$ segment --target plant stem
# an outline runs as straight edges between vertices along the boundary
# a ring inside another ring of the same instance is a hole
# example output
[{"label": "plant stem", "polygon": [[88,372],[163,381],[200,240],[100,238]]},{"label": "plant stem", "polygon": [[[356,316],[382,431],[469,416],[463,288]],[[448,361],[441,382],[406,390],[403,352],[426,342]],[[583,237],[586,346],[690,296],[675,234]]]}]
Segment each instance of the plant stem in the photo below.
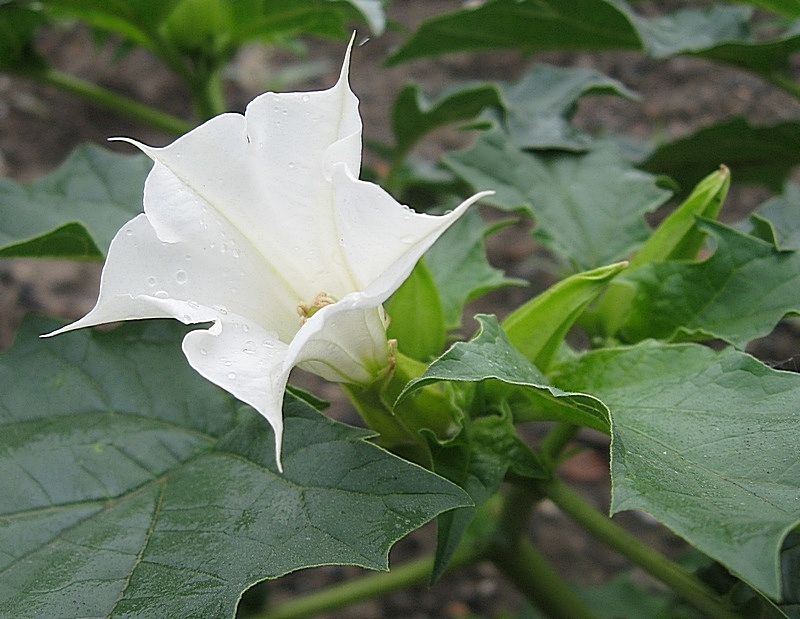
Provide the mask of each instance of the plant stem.
[{"label": "plant stem", "polygon": [[552,500],[558,507],[596,537],[619,552],[653,576],[668,585],[677,593],[709,617],[716,619],[734,619],[740,617],[713,591],[687,570],[676,564],[645,544],[590,505],[561,480],[554,479],[546,481],[533,483],[535,490]]},{"label": "plant stem", "polygon": [[[386,595],[387,593],[425,582],[430,575],[434,564],[434,556],[428,556],[404,564],[394,568],[389,572],[373,574],[326,588],[314,593],[290,600],[278,605],[262,614],[252,616],[251,619],[298,619],[344,607],[361,601]],[[460,549],[454,555],[448,567],[448,571],[474,563],[481,559],[479,554],[472,550]]]},{"label": "plant stem", "polygon": [[158,129],[174,135],[179,135],[185,133],[191,129],[192,125],[181,119],[89,82],[50,68],[44,68],[40,70],[27,71],[21,75],[52,85],[97,104],[127,116],[146,123]]},{"label": "plant stem", "polygon": [[561,422],[554,425],[539,443],[539,449],[542,455],[551,462],[556,461],[568,442],[574,437],[580,426]]},{"label": "plant stem", "polygon": [[505,495],[502,509],[489,547],[486,554],[498,568],[530,601],[553,619],[590,619],[596,616],[587,605],[577,597],[575,592],[554,570],[548,561],[524,535],[530,510],[540,497],[529,489],[513,485]]},{"label": "plant stem", "polygon": [[226,111],[226,105],[222,83],[221,69],[212,69],[198,73],[189,83],[189,86],[196,115],[203,121],[207,120]]}]

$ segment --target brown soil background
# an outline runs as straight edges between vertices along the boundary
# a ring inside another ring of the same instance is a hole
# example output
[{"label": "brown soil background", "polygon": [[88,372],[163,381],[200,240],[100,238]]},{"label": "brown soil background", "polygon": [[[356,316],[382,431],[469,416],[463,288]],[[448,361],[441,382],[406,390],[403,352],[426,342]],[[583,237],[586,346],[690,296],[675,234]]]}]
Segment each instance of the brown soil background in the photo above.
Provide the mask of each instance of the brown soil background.
[{"label": "brown soil background", "polygon": [[[534,62],[595,68],[620,80],[643,97],[640,103],[607,96],[588,97],[579,104],[575,123],[591,132],[618,132],[641,138],[650,136],[679,137],[713,121],[741,114],[761,124],[800,118],[800,102],[751,75],[690,57],[653,62],[636,53],[577,54],[555,53],[526,57],[516,52],[461,54],[410,63],[389,69],[379,66],[389,50],[424,18],[459,8],[461,3],[453,0],[394,0],[387,12],[402,28],[371,40],[354,50],[351,73],[352,88],[360,98],[365,137],[389,140],[388,121],[392,99],[406,81],[420,82],[431,96],[444,86],[465,79],[507,80],[518,77]],[[125,135],[159,146],[172,138],[54,89],[7,76],[0,76],[0,174],[27,183],[54,168],[81,142],[104,143],[109,136]],[[191,108],[180,84],[149,54],[139,49],[115,60],[113,45],[96,46],[84,28],[74,25],[47,31],[38,44],[56,67],[187,118]],[[38,260],[0,260],[0,349],[10,345],[23,314],[32,311],[72,319],[82,316],[95,302],[101,266]],[[520,606],[521,599],[487,564],[446,577],[432,589],[422,586],[352,607],[331,617],[463,617],[473,615],[495,617]],[[305,90],[327,87],[336,79],[345,42],[308,41],[308,56],[302,59],[281,51],[254,46],[244,47],[228,71],[227,87],[231,109],[242,111],[247,102],[265,89]],[[625,560],[584,535],[550,503],[539,505],[529,527],[537,544],[567,578],[585,584],[596,584],[629,567]],[[526,278],[532,286],[498,291],[475,305],[475,310],[503,315],[552,281],[552,274],[542,270],[527,222],[522,222],[495,235],[489,242],[490,260],[513,276]],[[605,441],[588,434],[581,439],[585,450],[566,464],[563,473],[598,508],[607,510],[610,489]],[[301,571],[277,582],[272,591],[275,601],[360,573],[356,568],[335,567]],[[645,514],[625,513],[614,518],[672,556],[680,553],[685,546]],[[796,328],[789,322],[753,348],[760,357],[773,363],[791,362],[800,349]],[[727,206],[727,219],[737,219],[769,196],[757,187],[734,188]],[[429,525],[395,546],[391,563],[400,563],[430,548],[434,529]],[[439,131],[420,147],[417,154],[434,158],[441,152],[465,145],[469,138],[454,131]],[[274,79],[311,65],[322,69],[314,78],[280,85]],[[338,387],[317,381],[310,384],[317,394],[343,406]],[[652,12],[667,3],[638,3],[639,10]],[[636,570],[635,579],[647,586],[658,586]],[[367,153],[367,164],[381,165]]]}]

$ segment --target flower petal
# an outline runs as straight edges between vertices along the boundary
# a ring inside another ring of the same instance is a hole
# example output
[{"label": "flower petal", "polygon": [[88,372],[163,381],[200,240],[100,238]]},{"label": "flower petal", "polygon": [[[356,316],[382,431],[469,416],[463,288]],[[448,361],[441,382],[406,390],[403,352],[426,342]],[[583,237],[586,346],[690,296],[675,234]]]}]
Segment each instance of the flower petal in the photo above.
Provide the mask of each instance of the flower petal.
[{"label": "flower petal", "polygon": [[[249,104],[245,114],[224,114],[213,118],[166,147],[152,148],[130,140],[157,163],[145,187],[145,211],[160,239],[173,242],[185,240],[187,227],[206,220],[212,211],[227,221],[264,260],[266,268],[291,283],[296,303],[314,297],[321,271],[333,294],[340,296],[355,288],[346,270],[325,267],[340,253],[337,236],[331,232],[335,225],[332,189],[329,179],[332,162],[337,161],[357,175],[360,167],[361,125],[357,100],[347,82],[350,47],[338,83],[330,90],[302,93],[264,93]],[[206,209],[188,208],[194,203],[201,203]]]},{"label": "flower petal", "polygon": [[[415,212],[407,206],[400,205],[395,199],[378,185],[353,178],[346,166],[335,165],[333,179],[337,224],[348,269],[357,283],[356,290],[363,290],[366,296],[381,303],[391,295],[410,273],[416,263],[441,235],[474,203],[493,192],[487,191],[476,194],[445,215],[437,216]],[[365,300],[358,307],[364,307]]]},{"label": "flower petal", "polygon": [[300,330],[291,343],[287,352],[286,363],[290,363],[333,382],[368,385],[388,370],[390,363],[390,348],[386,335],[387,318],[381,306],[364,309],[346,309],[346,304],[333,304],[320,309]]},{"label": "flower petal", "polygon": [[274,432],[277,466],[282,472],[281,447],[283,430],[282,415],[283,398],[291,367],[284,369],[287,346],[277,338],[277,334],[268,332],[259,325],[241,316],[229,314],[224,321],[218,321],[208,330],[199,329],[190,332],[185,336],[182,347],[185,355],[191,366],[205,378],[254,408],[269,422]]}]

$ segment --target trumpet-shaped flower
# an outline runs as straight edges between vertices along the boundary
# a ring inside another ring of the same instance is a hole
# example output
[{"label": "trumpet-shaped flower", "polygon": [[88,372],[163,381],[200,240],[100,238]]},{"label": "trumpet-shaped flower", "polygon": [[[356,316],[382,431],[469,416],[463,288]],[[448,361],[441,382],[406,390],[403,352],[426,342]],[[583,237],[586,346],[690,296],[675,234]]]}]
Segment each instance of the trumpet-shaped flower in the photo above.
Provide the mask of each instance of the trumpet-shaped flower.
[{"label": "trumpet-shaped flower", "polygon": [[131,141],[155,162],[144,187],[144,213],[127,222],[112,241],[102,275],[98,303],[85,317],[48,335],[119,320],[173,317],[187,324],[212,322],[210,328],[190,331],[181,345],[190,365],[200,374],[258,410],[273,427],[279,467],[282,436],[282,400],[290,371],[295,365],[333,381],[368,385],[388,371],[392,360],[382,303],[398,288],[427,249],[481,194],[476,195],[443,217],[417,213],[400,204],[378,186],[358,179],[361,154],[361,124],[357,100],[348,83],[350,44],[338,82],[325,92],[262,94],[249,104],[244,115],[231,113],[218,115],[164,148],[153,148]]}]

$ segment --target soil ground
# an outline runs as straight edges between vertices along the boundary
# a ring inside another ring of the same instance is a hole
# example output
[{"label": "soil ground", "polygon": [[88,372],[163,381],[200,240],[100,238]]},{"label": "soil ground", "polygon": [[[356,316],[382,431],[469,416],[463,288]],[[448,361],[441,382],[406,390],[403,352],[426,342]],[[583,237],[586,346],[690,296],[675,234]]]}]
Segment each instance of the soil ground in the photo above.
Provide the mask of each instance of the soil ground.
[{"label": "soil ground", "polygon": [[[402,28],[355,48],[351,73],[352,88],[360,97],[366,137],[389,140],[388,121],[392,99],[406,81],[420,82],[432,95],[444,86],[463,79],[515,79],[534,61],[596,68],[622,81],[643,96],[640,103],[607,96],[586,98],[577,108],[576,123],[592,132],[613,131],[643,139],[656,133],[676,138],[713,121],[739,114],[764,123],[800,117],[799,102],[751,75],[696,59],[678,58],[656,62],[635,53],[547,54],[528,59],[513,51],[474,55],[458,54],[430,61],[418,61],[387,70],[379,66],[389,49],[403,39]],[[54,89],[12,77],[0,76],[0,175],[27,182],[55,168],[77,144],[88,141],[103,144],[108,136],[128,135],[155,146],[169,142],[170,137]],[[157,61],[144,51],[135,51],[115,60],[113,46],[96,46],[83,28],[73,25],[44,33],[38,46],[59,68],[188,118],[191,110],[183,89]],[[95,303],[100,265],[28,260],[0,260],[0,348],[8,346],[24,313],[34,311],[71,319],[83,315]],[[418,587],[336,613],[335,617],[463,617],[471,615],[495,617],[520,605],[521,597],[502,581],[490,565],[483,565],[446,577],[432,589]],[[301,90],[332,85],[340,65],[345,43],[308,41],[308,55],[304,60],[283,52],[248,45],[229,69],[227,84],[232,109],[241,111],[249,100],[267,88]],[[586,536],[547,501],[538,507],[530,525],[535,542],[567,578],[585,584],[596,584],[629,567],[626,561]],[[502,315],[551,281],[551,275],[541,270],[528,224],[523,221],[493,237],[489,244],[491,261],[512,275],[531,281],[531,287],[500,290],[481,301],[474,309]],[[607,511],[610,491],[606,443],[586,434],[581,443],[585,450],[566,464],[564,474],[592,503]],[[303,571],[281,580],[272,589],[275,600],[316,588],[359,572],[356,568],[337,567]],[[388,13],[400,26],[413,29],[423,18],[458,8],[461,3],[451,0],[394,0]],[[685,548],[682,543],[645,514],[625,513],[615,518],[669,554],[677,555]],[[796,329],[789,323],[756,347],[759,356],[775,363],[793,359],[800,349]],[[429,525],[397,545],[391,554],[393,564],[412,558],[430,548],[433,531]],[[729,199],[729,217],[737,219],[768,196],[759,188],[736,188]],[[465,144],[465,135],[443,130],[424,143],[418,154],[430,157]],[[341,403],[338,387],[317,382],[312,384],[319,396]],[[314,76],[296,83],[285,81],[310,69]],[[635,578],[653,586],[641,573]],[[639,3],[646,10],[657,3]]]}]

